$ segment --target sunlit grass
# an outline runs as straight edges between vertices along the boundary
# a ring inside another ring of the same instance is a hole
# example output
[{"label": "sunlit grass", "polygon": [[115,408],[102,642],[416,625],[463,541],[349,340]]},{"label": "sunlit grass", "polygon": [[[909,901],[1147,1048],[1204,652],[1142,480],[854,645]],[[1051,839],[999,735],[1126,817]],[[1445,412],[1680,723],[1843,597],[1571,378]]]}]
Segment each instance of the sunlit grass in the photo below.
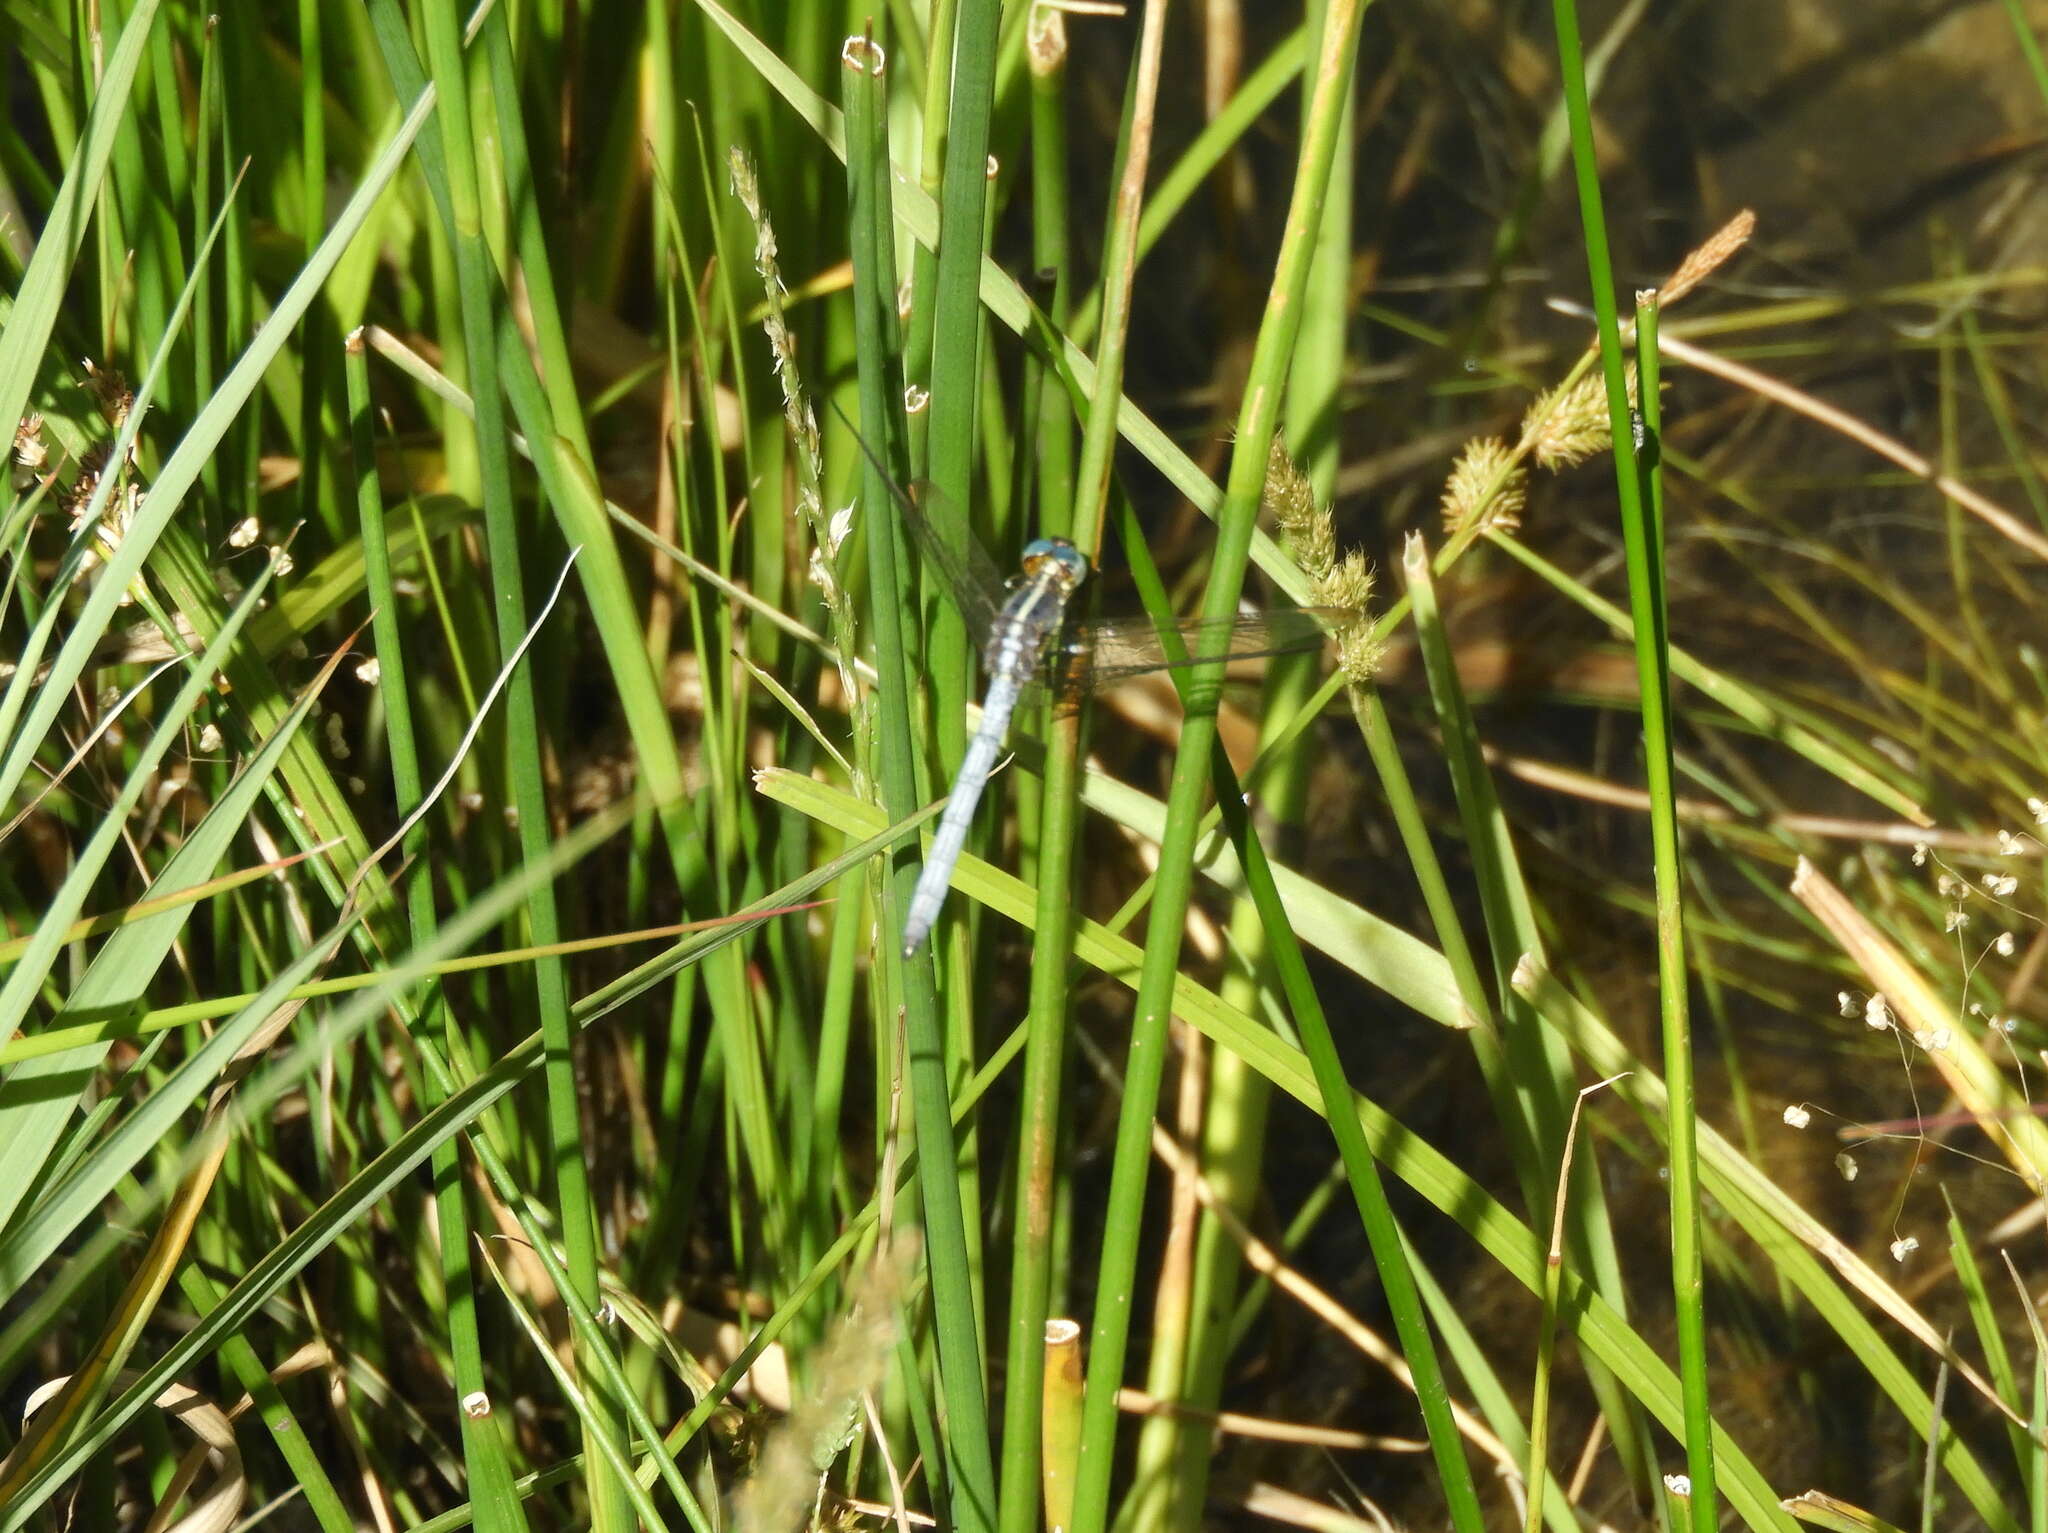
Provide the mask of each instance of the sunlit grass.
[{"label": "sunlit grass", "polygon": [[[915,6],[837,6],[495,7],[472,37],[446,0],[205,15],[149,0],[121,11],[18,5],[2,19],[12,59],[0,386],[18,426],[1,603],[0,786],[9,833],[0,996],[0,1372],[14,1453],[0,1469],[0,1527],[309,1514],[321,1527],[941,1526],[1191,1531],[1209,1519],[1479,1526],[2048,1527],[2048,1380],[2027,1285],[2048,1141],[2031,1099],[2048,922],[2048,665],[2038,638],[2046,498],[2031,442],[2035,269],[1931,231],[1925,263],[1886,286],[1764,295],[1773,232],[1720,209],[1667,272],[1592,267],[1617,302],[1604,359],[1584,299],[1593,120],[1577,114],[1585,192],[1562,182],[1566,136],[1487,144],[1516,182],[1412,207],[1413,177],[1469,75],[1556,57],[1548,32],[1517,39],[1516,65],[1347,0],[1249,22],[1236,76],[1220,22],[959,1],[938,41]],[[1217,705],[1020,719],[930,950],[900,958],[901,906],[980,685],[968,635],[894,523],[892,478],[998,550],[1061,530],[1157,607],[1228,616],[1244,596],[1353,610],[1324,658],[1272,663]],[[1650,192],[1602,162],[1607,222],[1630,226]],[[1836,390],[1831,361],[1875,353],[1893,392]],[[1645,507],[1624,560],[1612,446]],[[1632,13],[1584,68],[1632,68]],[[1196,117],[1188,33],[1220,69]]]}]

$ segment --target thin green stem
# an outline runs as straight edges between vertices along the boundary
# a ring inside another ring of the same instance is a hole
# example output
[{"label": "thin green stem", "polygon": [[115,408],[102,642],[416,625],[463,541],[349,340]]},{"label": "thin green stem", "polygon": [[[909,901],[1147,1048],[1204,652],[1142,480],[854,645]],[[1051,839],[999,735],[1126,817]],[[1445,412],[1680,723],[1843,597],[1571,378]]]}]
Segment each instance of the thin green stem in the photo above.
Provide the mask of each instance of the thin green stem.
[{"label": "thin green stem", "polygon": [[[1187,718],[1173,773],[1129,1047],[1098,1280],[1074,1512],[1074,1533],[1102,1533],[1107,1525],[1116,1445],[1117,1391],[1123,1381],[1133,1303],[1144,1188],[1149,1173],[1151,1121],[1165,1064],[1168,1027],[1216,721],[1216,688],[1212,679],[1186,697]],[[1267,449],[1276,425],[1321,221],[1321,208],[1350,86],[1365,0],[1338,0],[1330,6],[1317,56],[1317,86],[1307,118],[1283,240],[1240,414],[1203,615],[1221,620],[1236,610],[1265,479]],[[1099,393],[1093,427],[1117,394]],[[1084,448],[1083,505],[1093,480]]]},{"label": "thin green stem", "polygon": [[[423,10],[430,68],[439,92],[437,110],[453,227],[461,327],[471,378],[495,622],[501,654],[509,655],[521,645],[528,625],[521,519],[513,500],[509,431],[498,365],[496,272],[482,228],[481,177],[471,131],[470,102],[458,7],[443,0]],[[574,1045],[566,969],[558,958],[535,963],[534,982],[546,1057],[548,1153],[571,1279],[586,1305],[599,1303],[597,1232],[584,1161]],[[545,861],[553,837],[540,753],[541,730],[537,693],[530,666],[519,666],[509,680],[505,698],[505,743],[521,854],[530,865]],[[632,1526],[632,1508],[602,1454],[588,1454],[584,1467],[594,1533],[623,1533]],[[530,892],[526,911],[533,940],[544,945],[560,940],[560,923],[552,885],[541,883]],[[617,1448],[625,1439],[622,1404],[601,1381],[590,1380],[594,1417]]]},{"label": "thin green stem", "polygon": [[[424,797],[427,781],[420,767],[409,686],[405,639],[385,531],[385,510],[377,482],[373,418],[366,363],[359,337],[349,338],[344,361],[367,592],[373,606],[373,630],[395,803],[402,815],[411,813]],[[487,1389],[470,1256],[471,1228],[458,1142],[451,1138],[435,1146],[433,1168],[443,1306],[456,1391],[464,1399]],[[465,1410],[458,1412],[466,1483],[478,1510],[478,1526],[507,1530],[525,1527],[523,1509],[512,1489],[513,1474],[498,1422]],[[415,876],[406,883],[406,914],[414,948],[431,948],[438,932],[432,878]],[[417,1006],[422,1028],[439,1019],[447,1030],[448,1057],[465,1058],[459,1020],[437,986]],[[400,848],[407,860],[420,859],[429,838],[425,822],[413,826]],[[445,1100],[454,1085],[438,1082],[430,1071],[426,1104],[431,1107]]]},{"label": "thin green stem", "polygon": [[[1353,298],[1351,290],[1356,126],[1354,89],[1339,138],[1307,295],[1304,326],[1288,386],[1286,441],[1320,503],[1329,503],[1339,464],[1338,421]],[[1172,1372],[1151,1368],[1151,1393],[1203,1411],[1221,1408],[1241,1263],[1238,1245],[1215,1212],[1205,1206],[1199,1217],[1193,1254],[1187,1335],[1181,1365]],[[1210,1052],[1202,1118],[1201,1173],[1224,1208],[1246,1221],[1259,1198],[1271,1091],[1264,1078],[1229,1050]],[[1195,1533],[1201,1525],[1212,1461],[1210,1434],[1173,1415],[1149,1419],[1139,1438],[1139,1479],[1145,1480],[1148,1446],[1165,1466],[1158,1474],[1170,1494],[1166,1525],[1179,1533]],[[1258,904],[1240,900],[1233,913],[1230,948],[1242,958],[1223,981],[1223,999],[1250,1014],[1274,970]],[[1287,848],[1298,847],[1316,751],[1304,748],[1283,752],[1261,779],[1260,802]],[[1316,660],[1301,656],[1273,666],[1261,719],[1261,754],[1316,687]],[[1277,51],[1292,58],[1283,79],[1298,75],[1309,32],[1320,23],[1323,5],[1310,6],[1311,16]],[[1212,129],[1243,108],[1258,79],[1275,74],[1278,60],[1270,57],[1218,115]],[[1304,82],[1303,107],[1312,103]]]},{"label": "thin green stem", "polygon": [[[945,1041],[940,1023],[931,944],[917,958],[892,966],[900,976],[912,1100],[918,1142],[925,1161],[950,1173],[918,1178],[946,1425],[954,1523],[964,1533],[986,1533],[995,1521],[995,1491],[977,1314],[964,1213],[955,1177],[956,1141],[949,1112]],[[877,282],[880,243],[889,238],[887,158],[881,131],[882,79],[864,63],[876,54],[866,47],[846,54],[849,204],[855,277],[853,293],[863,428],[870,441],[886,444],[898,439],[887,427],[899,408],[885,340],[884,307],[894,303],[893,285]],[[895,704],[879,708],[877,754],[883,803],[893,819],[908,816],[918,804],[910,725],[911,670],[904,641],[903,533],[894,516],[878,517],[867,540],[879,694]],[[887,932],[899,932],[916,872],[915,842],[896,847],[884,871],[883,917]],[[881,465],[865,454],[863,504],[882,508],[893,504]]]},{"label": "thin green stem", "polygon": [[[1030,837],[1040,898],[1029,1011],[1018,1124],[1007,1359],[1000,1461],[998,1524],[1003,1533],[1033,1533],[1040,1514],[1047,1327],[1055,1278],[1054,1251],[1061,1198],[1059,1145],[1067,1035],[1068,954],[1072,944],[1072,853],[1078,830],[1078,768],[1083,715],[1072,712],[1048,716],[1046,767]],[[1054,274],[1049,311],[1056,325],[1064,318],[1068,289],[1065,28],[1060,12],[1034,12],[1026,41],[1031,83],[1034,258],[1038,271]],[[1034,360],[1027,380],[1025,417],[1035,421],[1036,447],[1026,471],[1035,473],[1041,534],[1064,533],[1073,513],[1072,411],[1056,376]]]},{"label": "thin green stem", "polygon": [[1691,1524],[1697,1533],[1712,1533],[1718,1514],[1705,1336],[1694,1091],[1683,943],[1682,876],[1678,848],[1673,751],[1670,729],[1670,664],[1657,462],[1659,434],[1654,300],[1637,305],[1641,435],[1631,418],[1621,335],[1593,141],[1585,68],[1574,0],[1552,0],[1589,274],[1597,320],[1629,574],[1657,898],[1657,972],[1667,1086],[1671,1103],[1670,1159],[1671,1259],[1685,1415]]},{"label": "thin green stem", "polygon": [[[1055,1165],[1070,997],[1069,961],[1074,927],[1072,888],[1084,719],[1077,713],[1055,720],[1047,738],[1047,760],[1040,798],[1039,882],[1017,1181],[1017,1242],[1013,1254],[1009,1351],[1012,1374],[1005,1409],[1002,1533],[1029,1533],[1038,1518],[1039,1480],[1038,1418],[1043,1384],[1043,1350],[1051,1284]],[[1114,400],[1121,392],[1138,227],[1147,173],[1166,7],[1155,0],[1146,9],[1107,230],[1103,282],[1110,299],[1097,376],[1098,399]],[[1087,418],[1068,534],[1093,560],[1099,552],[1116,436],[1114,410],[1096,407]]]}]

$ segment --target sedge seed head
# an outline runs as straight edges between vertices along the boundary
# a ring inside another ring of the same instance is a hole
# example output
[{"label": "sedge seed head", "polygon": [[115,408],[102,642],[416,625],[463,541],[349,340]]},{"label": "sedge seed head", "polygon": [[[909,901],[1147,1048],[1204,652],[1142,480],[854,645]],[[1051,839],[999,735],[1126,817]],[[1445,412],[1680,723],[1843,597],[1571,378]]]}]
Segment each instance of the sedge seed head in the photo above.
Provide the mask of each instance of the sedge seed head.
[{"label": "sedge seed head", "polygon": [[[1523,436],[1540,466],[1551,471],[1571,467],[1609,448],[1612,441],[1603,374],[1590,371],[1573,382],[1540,395],[1524,417]],[[1629,362],[1626,372],[1626,387],[1631,408],[1639,402],[1639,384],[1635,363]]]},{"label": "sedge seed head", "polygon": [[1518,527],[1526,499],[1526,472],[1503,439],[1491,437],[1469,441],[1447,480],[1441,503],[1445,532],[1452,537],[1468,530],[1511,532]]},{"label": "sedge seed head", "polygon": [[1301,567],[1314,580],[1330,572],[1335,562],[1335,537],[1329,511],[1319,504],[1311,481],[1277,438],[1270,445],[1262,499]]}]

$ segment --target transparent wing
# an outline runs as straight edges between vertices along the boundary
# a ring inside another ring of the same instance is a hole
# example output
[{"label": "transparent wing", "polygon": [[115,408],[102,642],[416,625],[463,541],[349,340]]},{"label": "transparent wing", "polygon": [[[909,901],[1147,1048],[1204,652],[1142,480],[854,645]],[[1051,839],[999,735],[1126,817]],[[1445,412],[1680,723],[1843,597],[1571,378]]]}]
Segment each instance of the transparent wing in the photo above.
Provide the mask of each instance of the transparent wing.
[{"label": "transparent wing", "polygon": [[[1144,614],[1066,624],[1056,653],[1048,657],[1049,683],[1065,696],[1109,686],[1138,675],[1193,664],[1192,655],[1208,651],[1232,660],[1299,653],[1321,649],[1330,631],[1352,621],[1356,614],[1337,608],[1282,608],[1260,613],[1241,613],[1222,620],[1191,618],[1159,622]],[[999,618],[1010,584],[961,518],[947,516],[948,531],[935,526],[927,509],[947,504],[930,483],[918,480],[907,492],[883,471],[891,498],[925,560],[947,586],[977,644],[984,644]],[[863,439],[860,445],[879,469],[883,466]]]},{"label": "transparent wing", "polygon": [[960,541],[957,546],[931,522],[925,506],[945,501],[928,481],[917,481],[907,493],[889,471],[885,463],[834,399],[833,407],[852,431],[861,450],[877,472],[919,548],[921,557],[933,567],[950,591],[978,648],[985,643],[1001,608],[1006,588],[1004,577],[961,518],[947,517]]},{"label": "transparent wing", "polygon": [[990,556],[961,519],[955,519],[952,531],[961,541],[956,547],[931,520],[925,506],[942,499],[927,481],[918,481],[906,495],[892,487],[900,513],[911,532],[922,557],[944,582],[965,619],[968,630],[978,647],[986,642],[1006,595],[1006,582]]},{"label": "transparent wing", "polygon": [[1192,664],[1189,655],[1219,648],[1228,660],[1299,653],[1321,649],[1331,629],[1351,620],[1355,615],[1338,608],[1281,608],[1259,613],[1244,613],[1220,620],[1191,618],[1159,623],[1145,615],[1073,623],[1060,644],[1070,658],[1058,668],[1067,675],[1061,688],[1099,689],[1141,674]]}]

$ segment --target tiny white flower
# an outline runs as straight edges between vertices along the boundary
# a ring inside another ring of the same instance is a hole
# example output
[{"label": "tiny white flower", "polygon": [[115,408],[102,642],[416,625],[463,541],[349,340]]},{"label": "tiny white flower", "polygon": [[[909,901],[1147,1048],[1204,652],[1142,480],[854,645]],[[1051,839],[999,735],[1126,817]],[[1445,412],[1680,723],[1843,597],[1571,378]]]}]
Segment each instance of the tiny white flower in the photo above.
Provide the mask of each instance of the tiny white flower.
[{"label": "tiny white flower", "polygon": [[381,682],[381,664],[377,657],[371,656],[362,660],[355,669],[355,675],[358,680],[366,685],[375,686]]},{"label": "tiny white flower", "polygon": [[519,822],[519,813],[516,805],[508,803],[504,807],[502,811],[504,822],[508,828],[517,830]]},{"label": "tiny white flower", "polygon": [[1951,934],[1967,927],[1970,918],[1966,912],[1959,910],[1950,910],[1947,915],[1945,922],[1945,930]]},{"label": "tiny white flower", "polygon": [[2003,828],[1997,832],[1997,837],[2000,855],[2008,857],[2018,855],[2023,849],[2023,844],[2018,837]]},{"label": "tiny white flower", "polygon": [[1866,1026],[1874,1030],[1885,1030],[1893,1027],[1893,1017],[1888,1004],[1882,994],[1872,994],[1866,1002],[1863,1013]]},{"label": "tiny white flower", "polygon": [[1859,1008],[1854,998],[1850,992],[1844,990],[1838,992],[1838,1006],[1842,1017],[1847,1018],[1857,1015]]},{"label": "tiny white flower", "polygon": [[1845,1182],[1852,1182],[1857,1179],[1860,1169],[1854,1158],[1845,1151],[1837,1155],[1835,1159],[1836,1169]]},{"label": "tiny white flower", "polygon": [[1784,1108],[1782,1116],[1784,1124],[1792,1128],[1802,1130],[1808,1127],[1811,1121],[1810,1111],[1801,1104],[1789,1104]]},{"label": "tiny white flower", "polygon": [[294,562],[289,553],[282,545],[272,545],[269,551],[274,572],[277,577],[281,578],[290,574],[294,568]]},{"label": "tiny white flower", "polygon": [[827,533],[827,552],[835,556],[852,529],[855,506],[850,501],[845,507],[833,513],[828,522]]},{"label": "tiny white flower", "polygon": [[2026,806],[2037,824],[2048,825],[2048,801],[2038,796],[2030,796],[2026,801]]},{"label": "tiny white flower", "polygon": [[817,587],[829,603],[835,599],[838,589],[824,548],[814,548],[807,564],[807,575],[811,584]]},{"label": "tiny white flower", "polygon": [[1902,1262],[1919,1248],[1917,1237],[1906,1236],[1893,1241],[1890,1246],[1890,1252],[1895,1262]]},{"label": "tiny white flower", "polygon": [[1692,1486],[1689,1476],[1677,1472],[1663,1476],[1663,1483],[1668,1492],[1675,1497],[1689,1498],[1692,1492]]},{"label": "tiny white flower", "polygon": [[230,547],[239,550],[251,547],[260,536],[261,529],[257,517],[251,516],[245,518],[229,533],[227,541]]},{"label": "tiny white flower", "polygon": [[38,472],[48,460],[48,447],[42,436],[44,419],[36,412],[22,418],[15,432],[14,445],[16,462],[25,469]]},{"label": "tiny white flower", "polygon": [[2015,876],[2007,874],[1985,874],[1981,881],[1985,889],[1997,897],[2004,898],[2011,896],[2017,889],[2018,881]]},{"label": "tiny white flower", "polygon": [[922,411],[929,404],[929,391],[914,383],[905,387],[904,396],[905,413],[913,415]]},{"label": "tiny white flower", "polygon": [[462,1397],[461,1408],[472,1419],[485,1419],[491,1414],[492,1408],[489,1396],[484,1391],[474,1391]]},{"label": "tiny white flower", "polygon": [[217,725],[208,722],[201,730],[198,743],[201,751],[210,754],[220,751],[223,742],[221,733]]},{"label": "tiny white flower", "polygon": [[1916,842],[1913,847],[1911,860],[1913,865],[1917,867],[1926,865],[1930,850],[1928,844],[1924,842]]},{"label": "tiny white flower", "polygon": [[476,813],[482,808],[484,801],[482,793],[475,790],[467,790],[460,795],[459,802],[468,813]]},{"label": "tiny white flower", "polygon": [[1954,876],[1944,872],[1937,878],[1936,887],[1937,893],[1944,898],[1952,898],[1967,890]]},{"label": "tiny white flower", "polygon": [[2011,957],[2015,951],[2016,945],[2014,936],[2011,932],[2001,932],[1994,942],[1994,948],[2000,956]]}]

